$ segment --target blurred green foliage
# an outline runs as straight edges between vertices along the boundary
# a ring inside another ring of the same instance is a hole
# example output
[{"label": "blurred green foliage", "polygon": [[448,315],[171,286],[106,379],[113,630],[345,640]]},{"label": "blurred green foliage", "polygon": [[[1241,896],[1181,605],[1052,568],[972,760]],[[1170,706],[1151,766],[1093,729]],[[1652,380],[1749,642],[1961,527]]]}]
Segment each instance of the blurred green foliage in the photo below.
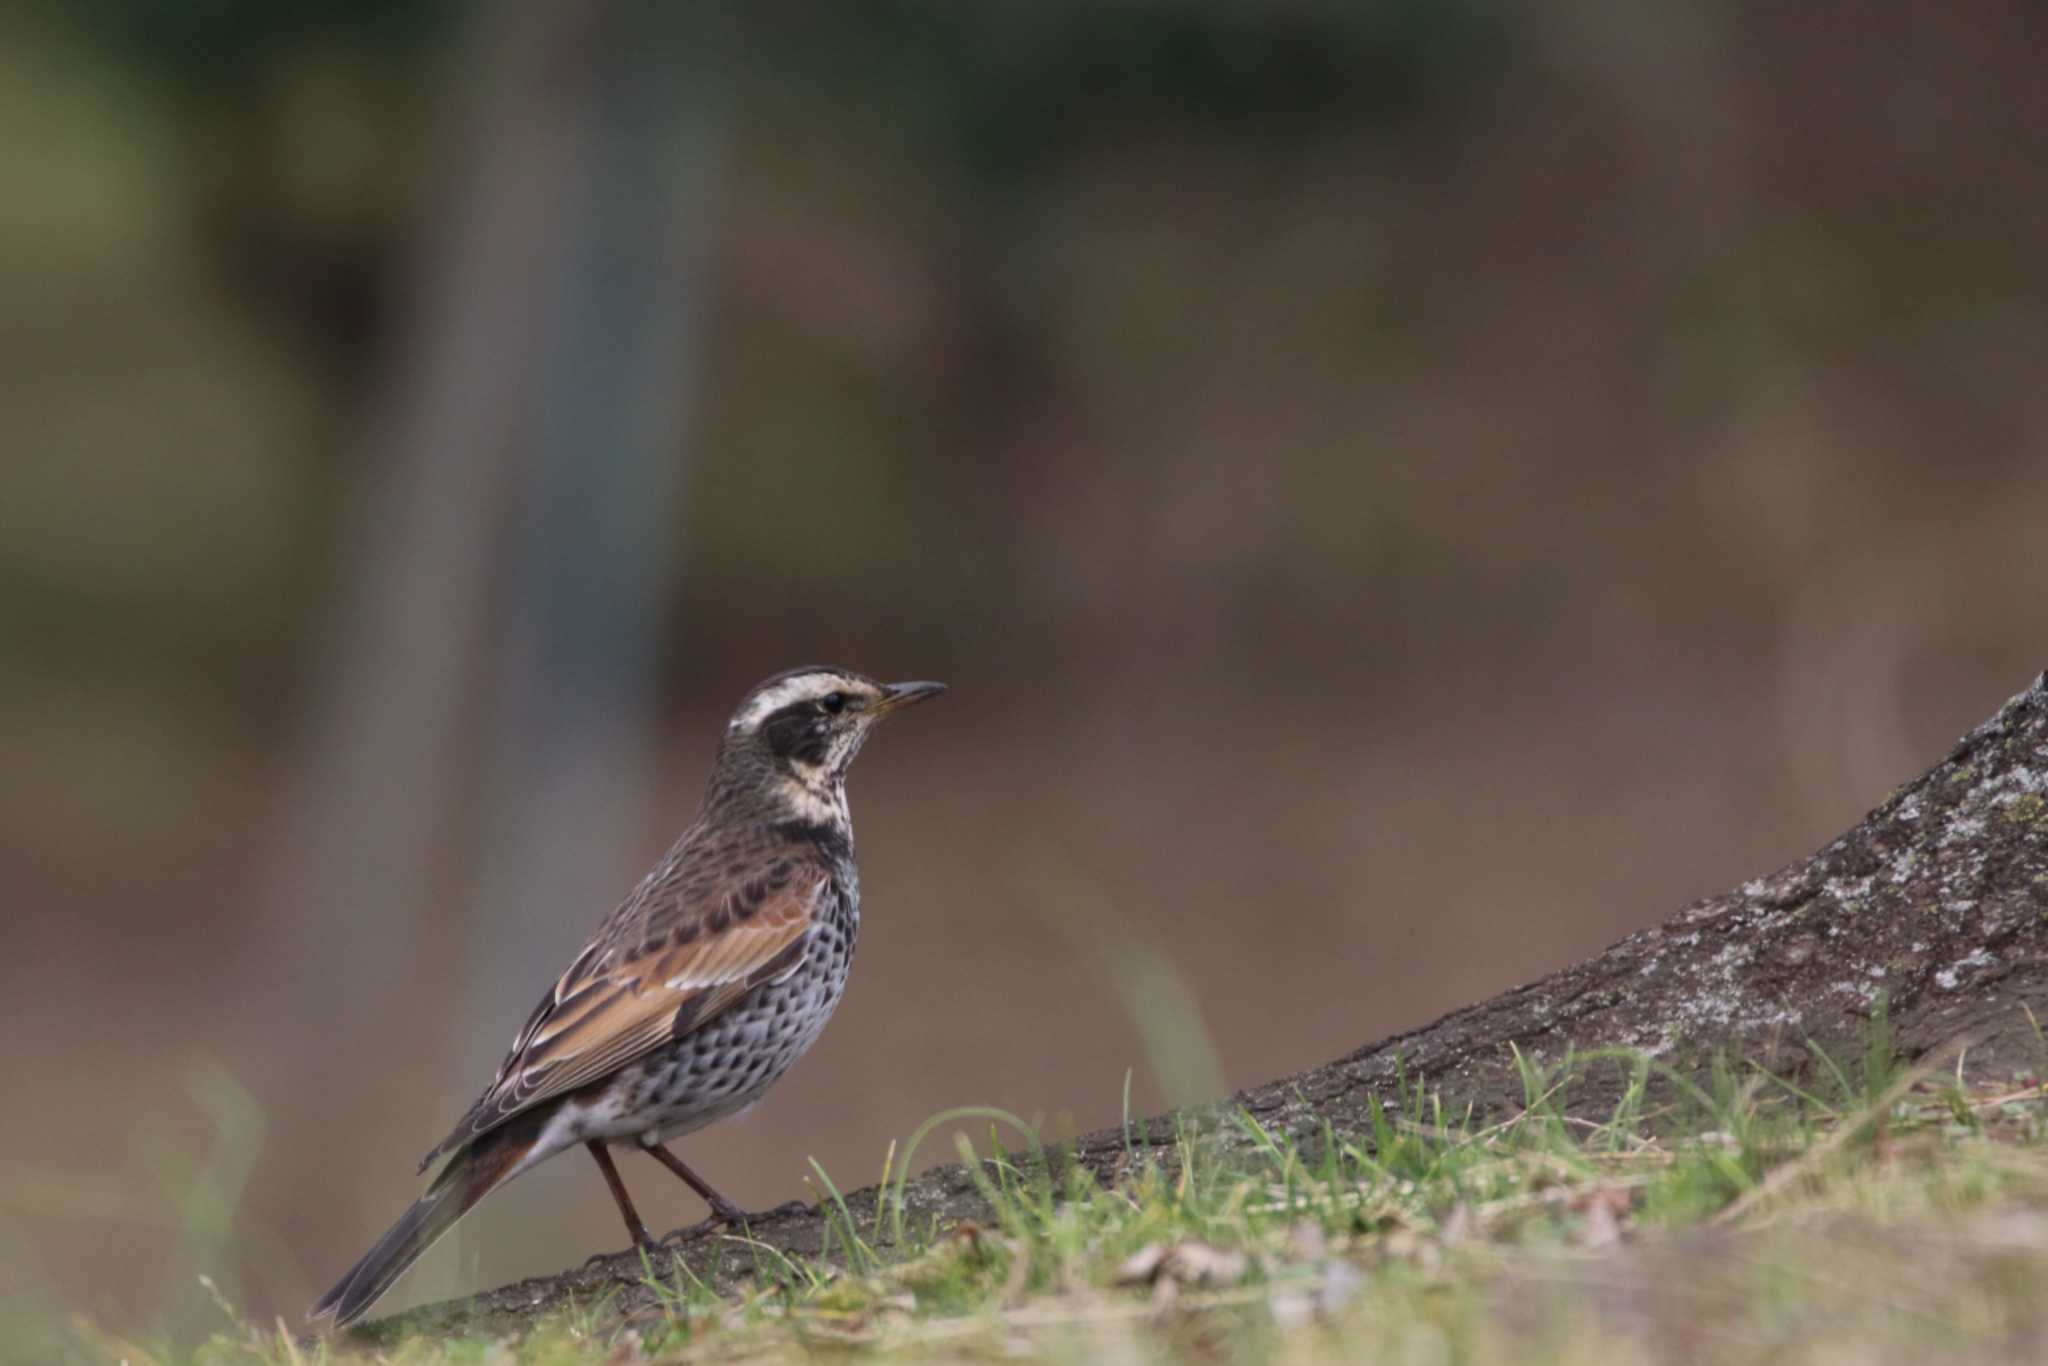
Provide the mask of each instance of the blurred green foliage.
[{"label": "blurred green foliage", "polygon": [[88,0],[81,4],[45,6],[51,20],[76,29],[149,74],[192,94],[213,93],[245,85],[309,42],[344,43],[391,60],[410,60],[446,39],[459,8],[443,0],[111,0]]},{"label": "blurred green foliage", "polygon": [[1128,133],[1135,119],[1186,125],[1191,136],[1246,142],[1264,155],[1296,155],[1302,139],[1334,119],[1394,119],[1481,76],[1503,50],[1509,10],[1488,0],[1372,0],[1368,3],[1107,5],[1006,3],[943,5],[892,0],[869,6],[769,9],[755,27],[750,54],[786,69],[785,78],[853,105],[882,93],[881,108],[906,136],[945,155],[971,175],[982,191],[1007,199],[1024,179],[1091,144]]}]

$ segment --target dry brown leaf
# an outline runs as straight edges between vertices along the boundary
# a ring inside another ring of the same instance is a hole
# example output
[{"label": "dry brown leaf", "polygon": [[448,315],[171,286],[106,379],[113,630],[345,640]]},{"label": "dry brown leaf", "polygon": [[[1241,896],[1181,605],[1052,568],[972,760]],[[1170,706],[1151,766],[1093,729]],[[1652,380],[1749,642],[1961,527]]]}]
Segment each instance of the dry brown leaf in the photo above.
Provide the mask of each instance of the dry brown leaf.
[{"label": "dry brown leaf", "polygon": [[1158,1283],[1168,1279],[1184,1285],[1212,1287],[1238,1284],[1250,1268],[1250,1261],[1243,1253],[1219,1249],[1200,1241],[1188,1239],[1169,1244],[1150,1244],[1128,1258],[1120,1267],[1115,1279],[1118,1284]]},{"label": "dry brown leaf", "polygon": [[1583,1221],[1577,1230],[1574,1240],[1581,1248],[1598,1249],[1613,1246],[1621,1241],[1622,1235],[1620,1223],[1610,1201],[1594,1199],[1587,1202]]}]

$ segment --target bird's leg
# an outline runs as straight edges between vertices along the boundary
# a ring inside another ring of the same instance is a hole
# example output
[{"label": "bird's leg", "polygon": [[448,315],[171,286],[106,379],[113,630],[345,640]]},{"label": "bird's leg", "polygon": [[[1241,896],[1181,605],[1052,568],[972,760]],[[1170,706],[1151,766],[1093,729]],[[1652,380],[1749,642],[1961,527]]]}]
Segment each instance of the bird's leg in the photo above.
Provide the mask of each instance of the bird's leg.
[{"label": "bird's leg", "polygon": [[747,1219],[746,1213],[725,1199],[678,1157],[662,1144],[648,1144],[645,1150],[683,1180],[709,1205],[712,1218],[705,1221],[706,1225],[744,1223]]},{"label": "bird's leg", "polygon": [[805,1207],[801,1202],[791,1202],[760,1214],[750,1214],[724,1198],[669,1149],[659,1144],[647,1144],[646,1150],[693,1189],[710,1206],[710,1216],[697,1224],[673,1231],[663,1237],[662,1242],[689,1241],[723,1225],[744,1225]]},{"label": "bird's leg", "polygon": [[[652,1237],[637,1212],[609,1153],[600,1141],[588,1141],[586,1146],[599,1167],[623,1218],[635,1249],[645,1252],[658,1251],[661,1243]],[[599,1254],[586,1261],[586,1266],[601,1259],[608,1254]]]}]

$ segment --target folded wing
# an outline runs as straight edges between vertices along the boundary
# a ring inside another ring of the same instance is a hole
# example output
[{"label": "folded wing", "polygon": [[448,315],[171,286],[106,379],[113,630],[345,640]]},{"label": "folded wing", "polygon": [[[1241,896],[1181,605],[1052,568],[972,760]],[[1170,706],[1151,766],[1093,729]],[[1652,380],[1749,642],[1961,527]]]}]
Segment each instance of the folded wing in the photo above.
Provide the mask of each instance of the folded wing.
[{"label": "folded wing", "polygon": [[825,870],[811,863],[782,862],[756,879],[714,888],[693,904],[671,907],[634,942],[621,945],[605,935],[579,956],[522,1028],[493,1082],[451,1134],[422,1161],[422,1171],[442,1154],[463,1147],[518,1114],[605,1077],[640,1056],[711,1021],[755,987],[787,976],[801,965],[830,884]]}]

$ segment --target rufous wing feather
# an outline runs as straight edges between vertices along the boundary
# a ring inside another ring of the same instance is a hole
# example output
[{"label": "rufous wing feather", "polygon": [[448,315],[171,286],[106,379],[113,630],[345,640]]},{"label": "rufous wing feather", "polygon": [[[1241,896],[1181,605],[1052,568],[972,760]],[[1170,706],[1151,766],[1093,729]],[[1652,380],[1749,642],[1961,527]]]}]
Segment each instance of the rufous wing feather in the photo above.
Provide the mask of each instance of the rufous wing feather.
[{"label": "rufous wing feather", "polygon": [[823,868],[808,864],[793,866],[779,884],[719,888],[696,905],[671,908],[663,931],[629,947],[603,948],[603,940],[579,956],[522,1028],[494,1081],[451,1134],[422,1162],[422,1168],[532,1107],[594,1082],[677,1036],[708,1023],[757,986],[793,972],[801,963],[831,881]]}]

